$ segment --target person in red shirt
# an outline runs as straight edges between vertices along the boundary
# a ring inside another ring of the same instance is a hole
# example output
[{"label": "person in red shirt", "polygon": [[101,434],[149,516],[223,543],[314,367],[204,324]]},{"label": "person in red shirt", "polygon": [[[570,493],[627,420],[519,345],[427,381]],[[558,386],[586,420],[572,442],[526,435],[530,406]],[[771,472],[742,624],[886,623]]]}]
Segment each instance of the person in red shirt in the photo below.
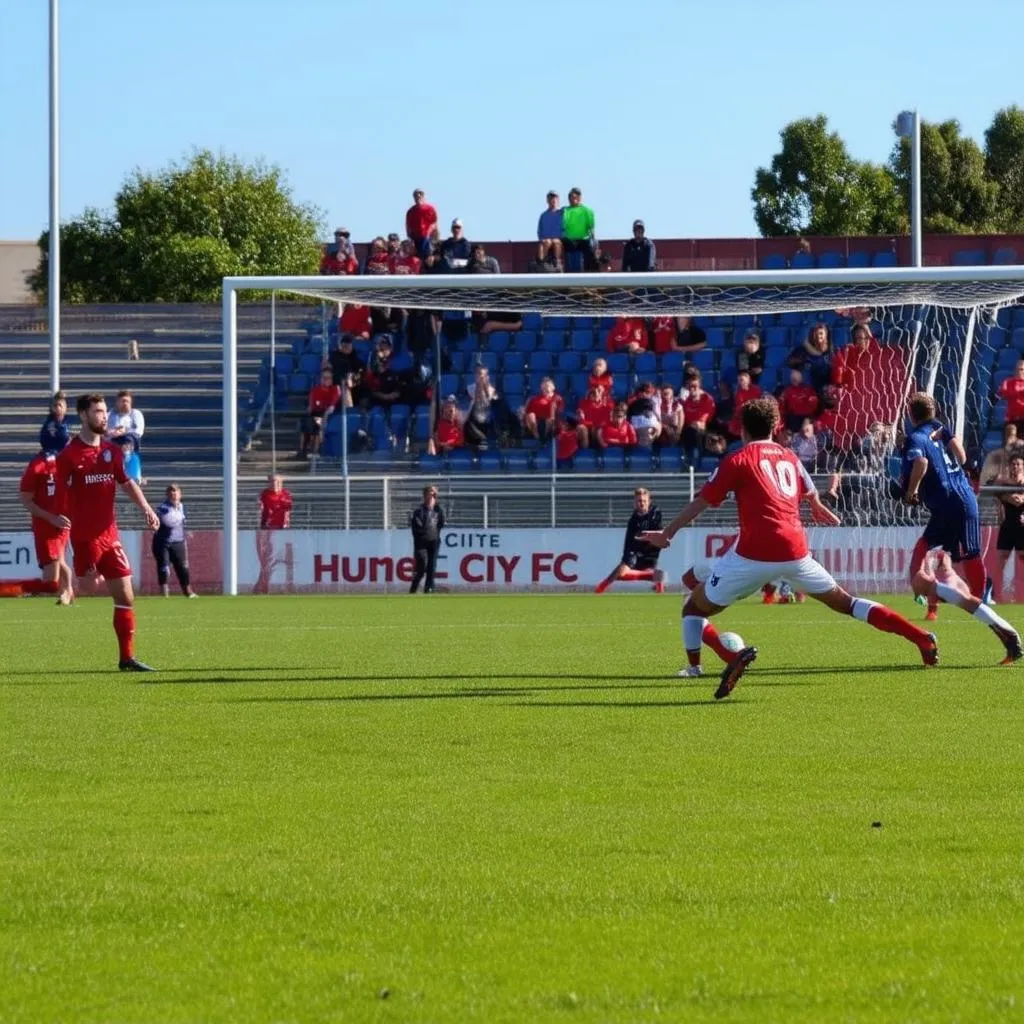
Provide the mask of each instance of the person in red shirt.
[{"label": "person in red shirt", "polygon": [[425,193],[423,189],[415,189],[413,193],[413,204],[406,213],[405,223],[407,236],[414,244],[414,250],[422,259],[426,256],[432,234],[438,231],[438,214],[436,208],[426,200]]},{"label": "person in red shirt", "polygon": [[69,539],[73,550],[74,574],[81,578],[92,572],[103,577],[114,604],[113,625],[119,648],[119,667],[120,671],[147,672],[153,669],[134,658],[135,616],[131,566],[120,540],[115,513],[116,492],[119,486],[143,513],[147,527],[155,532],[161,523],[138,485],[126,475],[121,447],[104,439],[108,424],[107,406],[102,395],[91,393],[79,397],[77,404],[81,425],[80,432],[57,457],[57,488],[64,514],[70,519]]},{"label": "person in red shirt", "polygon": [[734,398],[735,403],[733,418],[729,425],[729,432],[735,438],[740,438],[742,429],[741,422],[742,407],[745,403],[760,398],[762,393],[759,386],[752,383],[750,374],[744,370],[737,375],[737,386]]},{"label": "person in red shirt", "polygon": [[290,529],[290,519],[293,506],[293,499],[291,493],[285,488],[282,476],[278,474],[271,474],[268,478],[268,486],[259,494],[260,518],[259,526],[261,530]]},{"label": "person in red shirt", "polygon": [[1007,431],[1010,426],[1015,427],[1017,437],[1024,436],[1024,360],[1019,360],[1016,364],[1014,375],[1001,383],[998,390],[998,397],[1007,401],[1006,420]]},{"label": "person in red shirt", "polygon": [[653,351],[660,355],[675,351],[687,353],[702,350],[706,344],[706,335],[702,329],[692,324],[691,317],[659,317],[652,319],[651,334],[653,338]]},{"label": "person in red shirt", "polygon": [[637,436],[634,428],[627,420],[627,407],[625,403],[617,403],[609,421],[597,430],[597,438],[598,446],[602,449],[613,447],[634,447],[637,443]]},{"label": "person in red shirt", "polygon": [[407,239],[402,241],[396,254],[391,258],[390,271],[393,275],[417,275],[421,273],[421,260],[416,254],[416,249],[413,241]]},{"label": "person in red shirt", "polygon": [[525,433],[538,440],[549,440],[554,434],[556,420],[564,408],[564,401],[557,393],[554,382],[551,378],[546,377],[541,380],[539,393],[529,399],[521,414],[521,420]]},{"label": "person in red shirt", "polygon": [[608,352],[624,351],[633,354],[647,350],[649,344],[646,324],[643,319],[620,317],[615,322],[609,332],[606,342]]},{"label": "person in red shirt", "polygon": [[61,499],[58,493],[56,453],[40,452],[30,461],[21,478],[19,489],[20,500],[32,518],[32,529],[37,560],[42,575],[40,580],[22,580],[17,583],[23,593],[59,593],[58,604],[69,605],[73,598],[73,583],[71,571],[64,558],[69,532],[70,521],[61,511]]},{"label": "person in red shirt", "polygon": [[576,433],[580,448],[597,447],[596,431],[609,422],[614,408],[614,402],[600,383],[591,387],[586,397],[578,404]]},{"label": "person in red shirt", "polygon": [[333,383],[333,373],[328,366],[322,370],[319,383],[311,388],[308,399],[307,413],[303,421],[299,454],[300,458],[307,458],[310,453],[318,454],[328,418],[341,399],[341,387]]},{"label": "person in red shirt", "polygon": [[372,332],[372,325],[371,312],[369,306],[354,304],[348,304],[343,307],[339,323],[339,331],[341,335],[348,335],[355,339],[368,340]]},{"label": "person in red shirt", "polygon": [[603,388],[605,396],[611,397],[613,393],[614,376],[608,371],[607,361],[601,357],[596,357],[591,368],[587,386],[589,391],[598,386]]},{"label": "person in red shirt", "polygon": [[446,454],[454,449],[463,447],[465,442],[463,428],[455,396],[448,397],[442,406],[441,413],[436,425],[434,435],[428,446],[428,451],[430,455]]},{"label": "person in red shirt", "polygon": [[701,378],[697,375],[687,381],[683,405],[684,423],[682,435],[682,442],[687,459],[691,466],[697,463],[705,446],[705,438],[711,418],[716,414],[716,403],[713,397],[703,390]]},{"label": "person in red shirt", "polygon": [[814,419],[818,412],[820,403],[817,393],[814,388],[804,383],[803,374],[799,369],[792,369],[790,373],[790,383],[782,392],[780,403],[783,425],[793,433],[799,432],[805,419]]},{"label": "person in red shirt", "polygon": [[388,251],[387,243],[383,236],[377,236],[372,240],[365,264],[365,275],[388,275],[391,271],[391,255]]},{"label": "person in red shirt", "polygon": [[578,424],[574,423],[571,416],[566,416],[565,418],[559,417],[556,423],[555,446],[556,461],[561,466],[573,459],[581,447],[577,433]]},{"label": "person in red shirt", "polygon": [[[679,530],[696,519],[708,508],[720,506],[731,493],[735,498],[740,522],[736,544],[712,564],[707,578],[691,592],[683,607],[683,637],[689,665],[679,673],[684,676],[701,676],[701,644],[708,618],[780,578],[841,614],[847,614],[883,632],[895,633],[917,646],[925,666],[938,664],[937,639],[885,606],[849,595],[811,555],[800,515],[801,503],[808,500],[814,521],[835,526],[841,521],[823,504],[807,472],[793,452],[771,441],[780,414],[773,398],[750,400],[742,409],[743,448],[725,457],[694,499],[662,530],[642,534],[642,538],[656,547],[666,548]],[[715,699],[728,696],[758,653],[755,646],[743,648],[723,671]]]},{"label": "person in red shirt", "polygon": [[358,274],[358,262],[353,254],[347,250],[338,249],[332,252],[330,248],[325,246],[320,266],[320,274],[337,276],[342,275],[353,275]]}]

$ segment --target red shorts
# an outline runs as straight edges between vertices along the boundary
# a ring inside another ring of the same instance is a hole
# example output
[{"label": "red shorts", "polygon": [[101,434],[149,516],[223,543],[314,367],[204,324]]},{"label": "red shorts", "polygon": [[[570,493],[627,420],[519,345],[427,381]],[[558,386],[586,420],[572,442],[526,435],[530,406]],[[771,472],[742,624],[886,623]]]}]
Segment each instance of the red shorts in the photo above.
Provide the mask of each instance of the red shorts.
[{"label": "red shorts", "polygon": [[68,540],[68,530],[63,530],[55,534],[51,531],[43,532],[34,532],[34,538],[37,563],[41,569],[51,563],[62,559]]},{"label": "red shorts", "polygon": [[106,579],[120,579],[132,576],[132,569],[118,535],[114,533],[91,540],[77,540],[72,543],[74,570],[76,577],[83,577],[93,570]]}]

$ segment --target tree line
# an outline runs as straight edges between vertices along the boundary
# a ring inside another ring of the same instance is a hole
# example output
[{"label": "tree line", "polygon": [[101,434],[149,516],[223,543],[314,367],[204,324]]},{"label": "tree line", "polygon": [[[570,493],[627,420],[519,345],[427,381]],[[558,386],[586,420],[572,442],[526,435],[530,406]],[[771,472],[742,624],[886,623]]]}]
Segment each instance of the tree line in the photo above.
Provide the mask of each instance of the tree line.
[{"label": "tree line", "polygon": [[[768,167],[758,167],[751,193],[757,227],[764,237],[798,234],[836,236],[908,233],[909,229],[910,139],[898,139],[884,165],[853,158],[840,134],[830,129],[826,115],[792,121],[780,131],[780,147]],[[997,111],[985,133],[983,147],[963,133],[957,120],[921,123],[921,192],[923,228],[926,232],[964,234],[1024,233],[1024,111],[1016,105]]]}]

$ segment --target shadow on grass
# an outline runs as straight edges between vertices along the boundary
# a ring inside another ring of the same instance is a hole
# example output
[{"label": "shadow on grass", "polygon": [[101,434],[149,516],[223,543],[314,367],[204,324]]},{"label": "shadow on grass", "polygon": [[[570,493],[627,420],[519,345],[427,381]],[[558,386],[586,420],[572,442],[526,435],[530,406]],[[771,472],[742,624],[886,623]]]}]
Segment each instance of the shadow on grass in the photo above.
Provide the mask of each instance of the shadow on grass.
[{"label": "shadow on grass", "polygon": [[667,701],[663,700],[645,701],[599,701],[573,700],[561,702],[557,701],[521,701],[511,702],[511,706],[529,708],[606,708],[629,709],[686,707],[714,707],[741,706],[743,701],[715,701],[710,696],[702,700],[687,700]]}]

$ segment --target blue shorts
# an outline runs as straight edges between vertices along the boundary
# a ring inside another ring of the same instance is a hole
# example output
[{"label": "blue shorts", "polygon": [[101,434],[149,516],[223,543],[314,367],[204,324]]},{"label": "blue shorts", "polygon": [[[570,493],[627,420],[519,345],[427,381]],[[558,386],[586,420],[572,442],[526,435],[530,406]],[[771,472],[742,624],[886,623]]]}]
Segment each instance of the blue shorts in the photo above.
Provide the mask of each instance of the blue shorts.
[{"label": "blue shorts", "polygon": [[948,553],[954,563],[979,557],[981,553],[981,523],[976,501],[971,494],[971,501],[954,498],[942,508],[933,512],[922,536],[931,548],[940,547]]}]

